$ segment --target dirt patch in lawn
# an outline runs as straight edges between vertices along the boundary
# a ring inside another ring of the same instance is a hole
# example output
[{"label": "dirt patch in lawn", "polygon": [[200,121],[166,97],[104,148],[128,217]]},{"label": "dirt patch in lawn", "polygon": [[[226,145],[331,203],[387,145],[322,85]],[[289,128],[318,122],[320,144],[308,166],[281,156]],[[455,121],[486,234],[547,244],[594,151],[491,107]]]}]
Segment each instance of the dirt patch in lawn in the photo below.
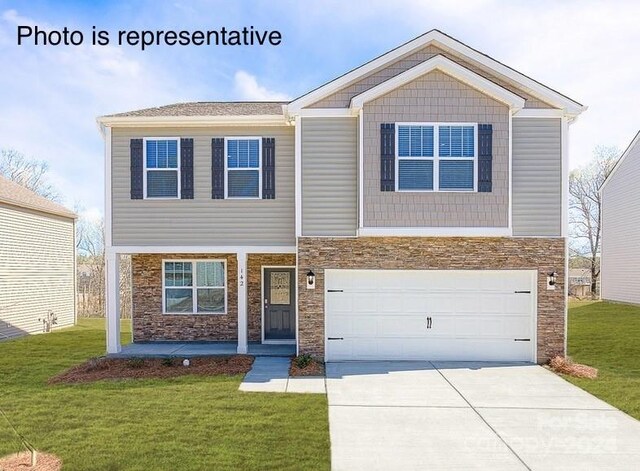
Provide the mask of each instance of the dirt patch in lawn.
[{"label": "dirt patch in lawn", "polygon": [[315,359],[306,357],[304,356],[293,357],[290,364],[289,373],[290,376],[325,376],[325,370],[324,363]]},{"label": "dirt patch in lawn", "polygon": [[554,372],[567,375],[572,377],[593,379],[597,378],[598,371],[597,369],[586,365],[575,363],[569,358],[557,356],[550,360],[549,365],[550,369]]},{"label": "dirt patch in lawn", "polygon": [[247,373],[251,368],[254,357],[245,355],[232,355],[234,356],[199,357],[189,359],[189,366],[183,366],[183,358],[158,359],[136,358],[94,358],[51,378],[48,384],[67,383],[81,383],[109,379],[126,379],[167,378],[188,375],[210,376],[215,375],[235,375]]},{"label": "dirt patch in lawn", "polygon": [[36,466],[31,468],[31,455],[28,451],[16,454],[10,455],[4,457],[0,457],[0,471],[27,471],[58,471],[62,469],[62,463],[61,459],[52,454],[42,453],[37,453]]}]

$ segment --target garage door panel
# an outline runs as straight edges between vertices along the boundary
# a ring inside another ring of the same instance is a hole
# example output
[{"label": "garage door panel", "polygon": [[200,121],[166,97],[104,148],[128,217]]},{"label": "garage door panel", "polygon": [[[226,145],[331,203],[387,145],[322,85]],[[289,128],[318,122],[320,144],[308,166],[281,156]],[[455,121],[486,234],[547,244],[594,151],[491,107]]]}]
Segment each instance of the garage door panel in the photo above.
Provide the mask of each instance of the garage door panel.
[{"label": "garage door panel", "polygon": [[[483,271],[339,270],[325,270],[326,288],[341,291],[328,293],[325,299],[327,336],[344,339],[327,341],[327,360],[387,359],[531,361],[535,359],[535,286],[537,275],[536,271]],[[529,342],[517,342],[513,339],[529,339]],[[428,328],[427,317],[431,317],[432,325]]]}]

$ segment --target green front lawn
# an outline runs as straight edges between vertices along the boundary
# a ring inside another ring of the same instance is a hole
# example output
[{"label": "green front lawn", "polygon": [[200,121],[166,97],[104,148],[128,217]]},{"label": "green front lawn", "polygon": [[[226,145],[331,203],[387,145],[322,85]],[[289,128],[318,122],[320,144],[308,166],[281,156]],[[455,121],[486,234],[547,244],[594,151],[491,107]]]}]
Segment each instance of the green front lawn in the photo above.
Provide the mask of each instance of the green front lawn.
[{"label": "green front lawn", "polygon": [[[104,328],[102,319],[80,320],[79,326],[51,334],[27,337],[18,340],[0,343],[0,406],[18,429],[40,450],[56,454],[63,459],[65,470],[266,470],[329,469],[329,439],[326,395],[247,393],[237,391],[242,376],[224,377],[203,377],[187,376],[163,380],[137,380],[102,382],[83,385],[47,386],[47,379],[70,366],[102,353],[104,349]],[[0,415],[0,456],[22,450],[10,428]],[[130,338],[130,327],[123,324],[123,344]]]},{"label": "green front lawn", "polygon": [[569,354],[575,362],[589,365],[599,369],[599,374],[596,380],[573,378],[566,378],[571,382],[640,420],[640,306],[633,306],[601,302],[571,302],[569,308],[568,341]]}]

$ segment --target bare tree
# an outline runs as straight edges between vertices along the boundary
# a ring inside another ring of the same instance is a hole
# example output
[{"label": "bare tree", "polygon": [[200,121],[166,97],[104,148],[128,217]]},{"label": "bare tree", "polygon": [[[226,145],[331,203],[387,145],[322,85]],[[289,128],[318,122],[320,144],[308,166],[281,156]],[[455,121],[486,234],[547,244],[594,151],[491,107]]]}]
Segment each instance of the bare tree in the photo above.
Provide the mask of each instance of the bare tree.
[{"label": "bare tree", "polygon": [[27,158],[24,154],[12,149],[4,149],[0,151],[0,174],[13,181],[29,189],[46,198],[59,203],[62,197],[49,181],[47,175],[49,168],[47,162]]},{"label": "bare tree", "polygon": [[601,237],[601,201],[599,189],[613,168],[620,154],[619,148],[610,146],[597,146],[594,151],[592,160],[587,164],[570,172],[569,195],[570,252],[572,256],[582,260],[587,265],[591,272],[591,294],[596,295],[598,277],[600,273],[600,265],[599,261]]},{"label": "bare tree", "polygon": [[[103,220],[96,221],[81,217],[76,224],[76,240],[78,255],[78,302],[79,314],[84,317],[105,317],[105,271],[104,236],[104,224]],[[120,259],[120,306],[121,318],[131,318],[131,256],[122,255]],[[82,215],[82,208],[76,204],[75,212]]]}]

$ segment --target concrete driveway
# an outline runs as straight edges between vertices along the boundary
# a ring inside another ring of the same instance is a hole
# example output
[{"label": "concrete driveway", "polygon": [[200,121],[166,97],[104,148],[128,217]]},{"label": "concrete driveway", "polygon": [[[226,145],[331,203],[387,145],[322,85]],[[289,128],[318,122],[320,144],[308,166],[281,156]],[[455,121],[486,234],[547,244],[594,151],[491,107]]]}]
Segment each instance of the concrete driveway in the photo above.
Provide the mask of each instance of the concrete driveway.
[{"label": "concrete driveway", "polygon": [[517,364],[430,362],[345,362],[327,364],[327,386],[331,442],[332,468],[338,470],[488,469],[493,470],[621,470],[640,469],[640,422],[537,365]]}]

